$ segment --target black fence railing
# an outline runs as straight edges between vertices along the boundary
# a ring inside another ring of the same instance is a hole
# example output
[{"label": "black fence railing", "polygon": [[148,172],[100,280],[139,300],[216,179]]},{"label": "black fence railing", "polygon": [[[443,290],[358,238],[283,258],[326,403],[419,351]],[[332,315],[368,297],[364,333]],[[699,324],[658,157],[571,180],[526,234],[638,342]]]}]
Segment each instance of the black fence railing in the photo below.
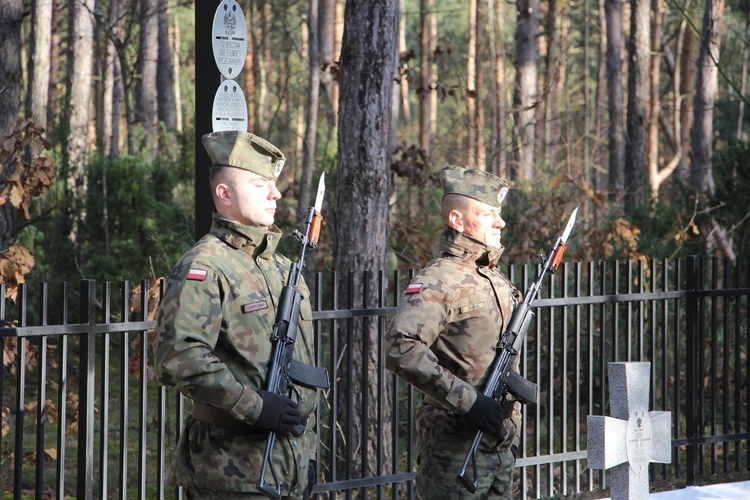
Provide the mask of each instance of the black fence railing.
[{"label": "black fence railing", "polygon": [[[524,408],[524,427],[515,478],[517,498],[542,498],[592,492],[607,495],[609,473],[586,468],[586,415],[608,415],[607,363],[613,361],[651,361],[650,409],[672,411],[672,463],[650,466],[652,483],[706,484],[718,478],[746,477],[750,467],[750,409],[748,381],[750,270],[722,259],[691,259],[563,264],[540,293],[523,352],[522,373],[541,387],[539,405]],[[57,288],[20,286],[15,302],[0,301],[0,344],[2,348],[0,438],[0,492],[14,497],[139,498],[180,498],[183,492],[167,484],[169,462],[190,404],[172,389],[157,386],[151,376],[151,333],[160,290],[144,280],[133,291],[125,281],[113,292],[111,284],[82,280],[77,293],[64,284]],[[318,414],[318,497],[414,498],[413,416],[420,399],[419,393],[384,369],[382,341],[398,297],[411,274],[318,274],[311,280],[319,362],[331,372],[332,389],[320,395]],[[536,266],[513,266],[504,270],[520,289],[533,280]]]}]

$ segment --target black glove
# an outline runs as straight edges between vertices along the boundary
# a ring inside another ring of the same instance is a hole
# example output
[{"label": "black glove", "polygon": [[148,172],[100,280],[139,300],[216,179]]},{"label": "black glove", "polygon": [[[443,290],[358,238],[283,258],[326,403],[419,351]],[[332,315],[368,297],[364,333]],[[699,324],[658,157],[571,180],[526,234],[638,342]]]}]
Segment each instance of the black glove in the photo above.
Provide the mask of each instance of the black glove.
[{"label": "black glove", "polygon": [[485,433],[503,439],[507,433],[503,424],[505,417],[502,405],[500,402],[483,394],[478,393],[476,401],[466,415],[467,421],[476,426]]},{"label": "black glove", "polygon": [[301,411],[296,403],[288,397],[263,390],[257,392],[263,400],[263,404],[260,415],[255,423],[259,427],[270,430],[282,435],[294,434],[300,436],[304,430],[301,425],[302,419]]}]

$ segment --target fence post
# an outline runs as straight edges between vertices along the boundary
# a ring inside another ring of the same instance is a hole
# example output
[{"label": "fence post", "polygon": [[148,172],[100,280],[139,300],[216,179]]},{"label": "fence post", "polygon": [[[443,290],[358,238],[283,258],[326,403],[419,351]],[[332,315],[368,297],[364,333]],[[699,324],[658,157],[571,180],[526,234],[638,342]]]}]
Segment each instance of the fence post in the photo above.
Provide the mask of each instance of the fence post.
[{"label": "fence post", "polygon": [[686,407],[686,435],[688,442],[686,449],[686,486],[692,486],[696,485],[697,474],[699,461],[698,446],[695,441],[699,436],[700,415],[698,386],[702,381],[703,374],[698,372],[699,366],[699,342],[698,335],[700,331],[698,307],[699,303],[698,290],[700,281],[698,256],[687,256],[686,340],[686,365],[685,369]]},{"label": "fence post", "polygon": [[89,326],[87,332],[81,335],[79,347],[80,351],[79,362],[79,397],[78,420],[78,454],[77,477],[77,498],[88,500],[93,499],[94,467],[94,442],[95,354],[96,340],[93,328],[96,323],[96,280],[80,280],[80,319],[81,323],[87,322]]}]

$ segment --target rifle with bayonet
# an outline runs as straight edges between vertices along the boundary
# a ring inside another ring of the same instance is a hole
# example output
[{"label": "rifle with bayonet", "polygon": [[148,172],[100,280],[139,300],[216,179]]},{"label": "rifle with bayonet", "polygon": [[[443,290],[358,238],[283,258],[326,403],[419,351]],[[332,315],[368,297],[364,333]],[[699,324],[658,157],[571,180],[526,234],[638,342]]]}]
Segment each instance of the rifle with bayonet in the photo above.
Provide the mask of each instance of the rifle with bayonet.
[{"label": "rifle with bayonet", "polygon": [[[526,336],[527,329],[534,314],[531,307],[547,273],[554,274],[560,264],[566,247],[566,243],[574,224],[578,208],[576,208],[571,215],[562,236],[557,236],[551,246],[547,256],[539,255],[541,270],[535,282],[527,289],[523,301],[516,306],[507,327],[498,344],[495,355],[483,393],[486,396],[503,400],[508,392],[521,402],[527,404],[536,404],[538,395],[537,385],[527,380],[512,369]],[[483,434],[479,429],[457,476],[457,482],[472,493],[476,492],[478,485],[478,475],[476,456]],[[469,477],[467,471],[471,464],[473,476]]]},{"label": "rifle with bayonet", "polygon": [[[323,218],[321,212],[325,190],[324,173],[320,177],[315,204],[307,209],[304,234],[296,229],[293,234],[300,244],[299,259],[291,265],[287,282],[283,288],[279,300],[271,340],[273,347],[269,364],[266,385],[266,391],[287,396],[294,382],[308,387],[325,389],[329,387],[327,370],[293,360],[293,350],[297,335],[297,326],[303,294],[299,289],[307,248],[316,249]],[[273,461],[273,452],[278,434],[272,430],[268,437],[257,484],[258,490],[270,498],[280,498],[282,493],[280,478]],[[301,436],[306,429],[300,423],[292,431],[293,436]],[[273,486],[266,482],[266,474],[269,468],[274,482]]]}]

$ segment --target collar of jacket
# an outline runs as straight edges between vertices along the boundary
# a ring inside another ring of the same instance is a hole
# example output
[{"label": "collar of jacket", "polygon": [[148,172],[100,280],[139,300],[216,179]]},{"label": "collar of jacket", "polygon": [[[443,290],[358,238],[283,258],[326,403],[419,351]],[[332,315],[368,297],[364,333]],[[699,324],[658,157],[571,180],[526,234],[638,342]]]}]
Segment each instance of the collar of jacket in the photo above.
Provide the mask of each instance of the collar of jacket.
[{"label": "collar of jacket", "polygon": [[504,250],[503,245],[498,249],[492,248],[477,240],[453,229],[447,226],[441,237],[440,249],[441,254],[445,254],[468,260],[473,260],[477,265],[495,267]]},{"label": "collar of jacket", "polygon": [[281,230],[275,225],[265,228],[246,225],[231,221],[220,216],[214,211],[212,224],[211,233],[234,248],[242,249],[255,257],[270,259],[274,253],[283,234]]}]

